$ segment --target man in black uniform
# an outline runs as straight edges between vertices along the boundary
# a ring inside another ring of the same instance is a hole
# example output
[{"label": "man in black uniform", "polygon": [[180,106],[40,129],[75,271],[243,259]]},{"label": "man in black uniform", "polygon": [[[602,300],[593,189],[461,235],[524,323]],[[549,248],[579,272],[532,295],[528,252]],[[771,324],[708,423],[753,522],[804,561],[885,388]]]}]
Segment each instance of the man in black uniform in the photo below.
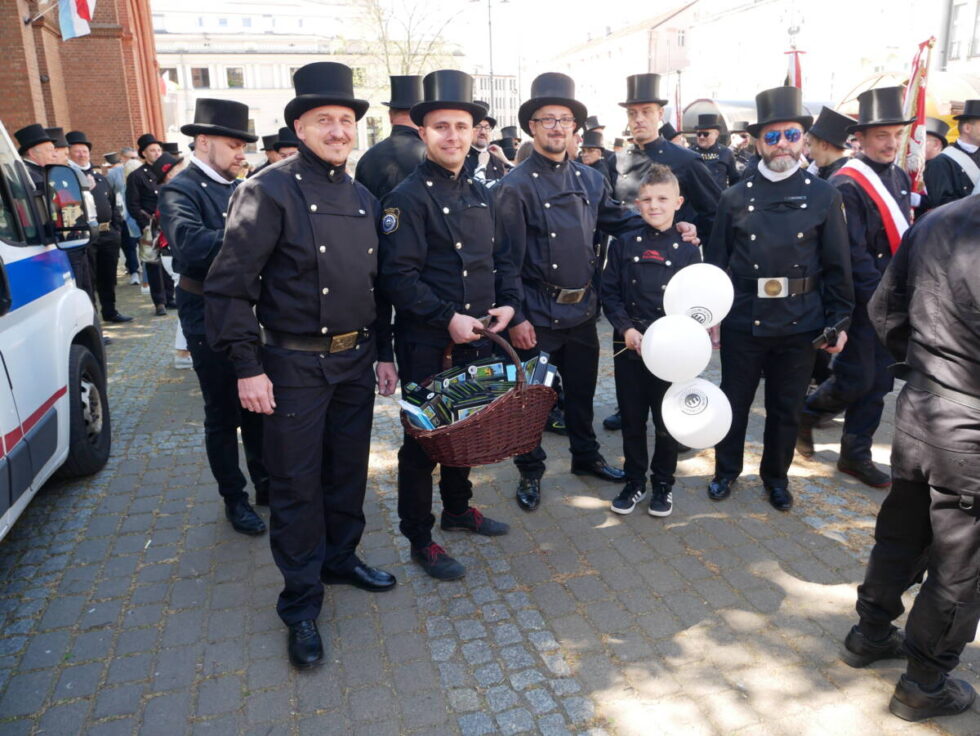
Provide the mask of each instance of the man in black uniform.
[{"label": "man in black uniform", "polygon": [[963,113],[953,117],[957,122],[958,138],[955,142],[944,149],[941,155],[935,158],[926,169],[924,180],[931,207],[936,207],[976,193],[980,193],[980,99],[965,101]]},{"label": "man in black uniform", "polygon": [[638,74],[627,77],[627,100],[619,105],[627,109],[629,125],[635,144],[617,155],[618,176],[615,189],[616,198],[629,206],[635,199],[640,184],[653,162],[668,166],[678,179],[684,202],[676,220],[695,224],[700,238],[707,242],[710,235],[721,190],[699,155],[667,141],[660,134],[660,125],[667,100],[660,95],[661,76],[657,74]]},{"label": "man in black uniform", "polygon": [[732,138],[731,150],[732,150],[740,176],[743,172],[746,165],[751,157],[756,154],[754,139],[748,134],[747,129],[749,122],[744,120],[734,121],[730,130]]},{"label": "man in black uniform", "polygon": [[611,174],[604,156],[605,150],[603,146],[603,137],[601,132],[594,130],[584,132],[581,148],[581,152],[578,158],[579,162],[591,167],[600,172],[612,188]]},{"label": "man in black uniform", "polygon": [[[126,180],[126,206],[130,216],[134,218],[141,230],[145,230],[157,210],[159,185],[150,165],[163,153],[163,144],[151,132],[140,136],[137,141],[138,156],[144,160],[144,165],[130,173]],[[160,263],[145,263],[150,291],[157,316],[165,316],[167,308],[176,309],[173,280]]]},{"label": "man in black uniform", "polygon": [[821,110],[814,124],[808,132],[807,137],[812,162],[808,168],[808,173],[815,175],[824,180],[828,180],[849,160],[847,141],[849,128],[858,121],[825,106]]},{"label": "man in black uniform", "polygon": [[14,136],[18,145],[18,151],[26,165],[30,177],[38,191],[44,192],[46,177],[44,167],[54,163],[54,141],[40,124],[32,124],[15,131]]},{"label": "man in black uniform", "polygon": [[898,153],[904,128],[912,121],[903,118],[901,87],[870,89],[859,96],[859,123],[848,128],[860,141],[862,153],[850,159],[829,181],[841,192],[844,204],[854,287],[855,305],[847,346],[833,363],[832,375],[807,397],[800,428],[801,454],[805,454],[808,433],[823,416],[846,412],[837,468],[872,487],[888,487],[890,476],[875,466],[871,458],[872,439],[881,419],[885,395],[892,389],[893,379],[888,369],[891,359],[869,323],[866,306],[891,258],[911,217],[910,183],[908,175],[893,163]]},{"label": "man in black uniform", "polygon": [[[616,153],[601,146],[602,159],[605,163],[614,192],[615,191],[616,179],[618,173],[616,167]],[[589,115],[585,122],[583,140],[588,133],[598,134],[600,142],[603,139],[605,127],[595,115]]]},{"label": "man in black uniform", "polygon": [[273,146],[274,149],[281,159],[287,158],[298,153],[300,142],[292,128],[284,126],[279,129],[277,139]]},{"label": "man in black uniform", "polygon": [[225,513],[234,530],[250,536],[265,533],[265,524],[248,503],[244,477],[239,468],[238,433],[240,428],[247,466],[255,491],[256,504],[267,505],[269,480],[262,458],[262,414],[242,410],[238,400],[235,367],[225,354],[211,349],[206,342],[204,284],[208,270],[221,249],[229,200],[240,181],[237,176],[245,159],[245,145],[257,138],[248,132],[248,106],[234,101],[198,98],[193,123],[182,126],[181,133],[193,137],[195,145],[190,164],[160,190],[160,223],[173,255],[175,272],[180,274],[176,292],[179,318],[204,401],[205,446],[211,471],[225,504]]},{"label": "man in black uniform", "polygon": [[269,135],[262,136],[262,141],[263,145],[261,150],[266,154],[266,160],[261,163],[248,173],[248,177],[253,176],[268,166],[282,160],[275,146],[278,141],[278,134]]},{"label": "man in black uniform", "polygon": [[695,153],[699,154],[718,185],[723,190],[738,181],[739,175],[734,155],[729,148],[719,143],[722,126],[718,114],[699,114],[697,124],[695,128],[696,138],[696,144],[690,149]]},{"label": "man in black uniform", "polygon": [[[442,359],[449,343],[457,344],[452,351],[452,365],[462,365],[493,354],[492,343],[474,332],[483,316],[493,317],[490,330],[498,332],[507,326],[519,301],[513,266],[499,241],[494,243],[494,208],[489,190],[464,170],[475,124],[485,116],[485,108],[472,100],[472,77],[457,70],[439,70],[424,78],[424,100],[411,107],[411,119],[418,126],[427,150],[427,159],[383,200],[380,286],[395,308],[395,343],[400,380],[418,383],[443,370]],[[401,532],[410,540],[412,558],[433,578],[446,580],[462,578],[466,568],[432,540],[433,462],[414,439],[405,434],[398,456],[398,504]],[[443,505],[441,528],[494,536],[506,534],[508,525],[489,519],[468,504],[473,495],[468,468],[441,466],[439,487]]]},{"label": "man in black uniform", "polygon": [[[794,504],[787,479],[803,397],[814,365],[814,339],[849,316],[854,304],[846,232],[839,193],[827,183],[798,168],[805,133],[813,119],[803,112],[801,90],[788,86],[763,91],[756,98],[759,121],[748,129],[759,140],[760,160],[756,174],[725,191],[720,202],[715,230],[705,251],[706,261],[729,271],[735,290],[735,302],[721,326],[721,387],[732,405],[732,424],[727,436],[715,447],[715,475],[708,487],[708,497],[717,502],[730,496],[731,486],[742,472],[745,435],[751,405],[762,374],[766,375],[765,396],[766,421],[760,475],[771,506],[785,512]],[[850,341],[843,331],[826,351],[837,353]]]},{"label": "man in black uniform", "polygon": [[355,172],[355,179],[365,186],[378,200],[382,199],[412,172],[425,158],[425,147],[420,138],[417,127],[411,122],[410,109],[422,99],[422,80],[420,76],[390,76],[391,93],[389,102],[383,103],[389,107],[389,119],[392,126],[390,136],[371,147],[358,161]]},{"label": "man in black uniform", "polygon": [[[599,172],[567,157],[568,142],[587,117],[586,107],[574,98],[574,81],[562,73],[544,73],[532,82],[531,97],[519,109],[520,126],[534,139],[534,153],[495,187],[498,209],[497,238],[508,250],[519,274],[517,281],[522,298],[508,335],[524,360],[544,350],[559,369],[564,393],[564,409],[572,456],[572,473],[592,475],[611,482],[623,481],[624,471],[610,466],[601,455],[592,424],[599,350],[596,322],[598,305],[595,278],[601,267],[594,245],[595,231],[617,236],[642,227],[644,221],[612,198],[608,184]],[[545,470],[546,453],[540,446],[514,459],[522,477],[515,495],[522,510],[533,511],[540,504],[540,482]]]},{"label": "man in black uniform", "polygon": [[492,133],[498,123],[489,113],[489,107],[487,103],[480,101],[474,101],[486,110],[483,118],[474,125],[472,145],[465,161],[465,170],[468,176],[472,177],[490,186],[503,177],[508,172],[508,165],[503,159],[503,155],[500,147],[491,144]]},{"label": "man in black uniform", "polygon": [[289,629],[288,652],[294,667],[307,668],[323,662],[323,647],[316,624],[323,600],[323,582],[351,584],[372,591],[391,589],[396,581],[389,573],[366,566],[355,554],[365,525],[364,504],[375,389],[373,365],[378,357],[377,378],[382,395],[393,394],[397,379],[390,343],[390,309],[379,309],[375,293],[380,206],[371,194],[346,174],[346,163],[356,135],[356,124],[370,104],[354,97],[352,69],[338,63],[318,62],[301,67],[292,77],[297,96],[285,107],[284,118],[301,139],[298,154],[240,185],[232,198],[223,245],[205,281],[206,328],[212,349],[226,352],[234,365],[242,408],[264,414],[264,461],[270,477],[271,547],[285,582],[276,608]]},{"label": "man in black uniform", "polygon": [[[925,180],[932,161],[936,159],[949,144],[947,137],[949,126],[945,121],[932,117],[926,117],[926,136],[924,144],[925,166],[923,172],[923,180]],[[915,208],[915,220],[920,219],[925,213],[934,208],[927,189],[920,193],[920,202]]]},{"label": "man in black uniform", "polygon": [[91,190],[96,209],[98,232],[89,244],[88,253],[90,269],[94,275],[95,286],[101,309],[102,319],[107,322],[122,323],[131,321],[132,317],[121,314],[116,307],[116,287],[118,263],[121,245],[121,233],[125,225],[116,203],[116,197],[107,179],[91,162],[91,143],[82,131],[71,131],[66,134],[66,140],[69,144],[69,157],[93,183]]},{"label": "man in black uniform", "polygon": [[[842,660],[857,668],[878,660],[908,656],[907,669],[898,682],[889,706],[893,714],[910,721],[959,713],[970,707],[977,694],[968,682],[947,676],[957,666],[964,646],[975,638],[980,612],[980,438],[980,325],[976,306],[980,301],[980,253],[975,235],[980,231],[980,196],[975,195],[936,210],[909,230],[869,303],[868,312],[877,334],[899,365],[898,375],[907,381],[897,400],[891,461],[893,485],[877,516],[875,539],[863,584],[858,589],[857,611],[860,621],[845,638]],[[891,624],[904,610],[902,595],[925,574],[925,578],[909,614],[904,635]]]}]

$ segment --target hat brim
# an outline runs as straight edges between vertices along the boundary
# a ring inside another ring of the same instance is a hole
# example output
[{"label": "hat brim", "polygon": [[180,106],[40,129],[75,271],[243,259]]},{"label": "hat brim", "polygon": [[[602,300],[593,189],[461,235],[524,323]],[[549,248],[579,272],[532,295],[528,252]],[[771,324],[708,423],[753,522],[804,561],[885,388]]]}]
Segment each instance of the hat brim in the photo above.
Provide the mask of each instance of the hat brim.
[{"label": "hat brim", "polygon": [[869,123],[862,123],[851,125],[846,128],[846,132],[850,134],[875,127],[882,127],[903,125],[908,125],[914,123],[916,119],[908,119],[906,120],[892,120],[876,121]]},{"label": "hat brim", "polygon": [[785,123],[794,122],[800,124],[803,128],[804,133],[808,132],[812,126],[814,120],[812,116],[800,116],[791,118],[778,118],[771,120],[764,121],[747,126],[746,132],[754,138],[759,138],[759,134],[764,127],[770,124],[777,123]]},{"label": "hat brim", "polygon": [[230,137],[250,143],[256,142],[259,136],[251,134],[246,131],[237,130],[219,125],[207,124],[198,124],[192,123],[183,125],[180,129],[181,133],[190,137],[194,137],[201,134]]},{"label": "hat brim", "polygon": [[946,148],[949,144],[948,140],[943,136],[931,131],[926,131],[927,136],[932,136],[936,138],[941,142],[942,148]]},{"label": "hat brim", "polygon": [[143,151],[151,145],[157,144],[163,147],[164,142],[159,140],[150,141],[143,145],[138,147],[137,152],[139,157],[143,159]]},{"label": "hat brim", "polygon": [[413,105],[410,110],[410,116],[413,123],[417,126],[422,127],[424,123],[424,119],[427,114],[435,110],[458,110],[470,113],[473,119],[474,125],[486,118],[486,109],[482,104],[448,101],[425,101]]},{"label": "hat brim", "polygon": [[367,111],[370,105],[369,101],[360,99],[335,96],[313,95],[301,95],[292,99],[285,107],[284,114],[286,125],[293,129],[295,120],[308,111],[323,106],[339,106],[351,108],[355,115],[355,120],[360,120]]},{"label": "hat brim", "polygon": [[32,148],[45,142],[54,142],[56,141],[52,138],[46,136],[33,141],[31,141],[18,147],[18,152],[22,157],[26,152]]},{"label": "hat brim", "polygon": [[966,114],[962,114],[951,117],[954,121],[968,120],[975,120],[980,119],[980,115]]},{"label": "hat brim", "polygon": [[[180,156],[177,156],[175,161],[169,169],[165,172],[163,172],[164,177],[168,173],[174,168],[181,164],[184,160],[184,157]],[[156,177],[156,172],[155,168],[151,164],[151,169]]]},{"label": "hat brim", "polygon": [[493,130],[497,127],[497,120],[491,116],[488,115],[483,118],[483,120],[488,122]]},{"label": "hat brim", "polygon": [[663,107],[667,106],[669,102],[667,99],[641,99],[637,100],[633,100],[617,103],[620,107],[626,108],[632,105],[649,104],[657,104]]},{"label": "hat brim", "polygon": [[582,103],[574,99],[557,97],[539,97],[525,101],[519,109],[518,118],[521,129],[528,135],[532,135],[529,125],[532,116],[536,111],[545,106],[556,105],[568,107],[572,112],[577,124],[576,130],[583,127],[588,114],[586,106]]}]

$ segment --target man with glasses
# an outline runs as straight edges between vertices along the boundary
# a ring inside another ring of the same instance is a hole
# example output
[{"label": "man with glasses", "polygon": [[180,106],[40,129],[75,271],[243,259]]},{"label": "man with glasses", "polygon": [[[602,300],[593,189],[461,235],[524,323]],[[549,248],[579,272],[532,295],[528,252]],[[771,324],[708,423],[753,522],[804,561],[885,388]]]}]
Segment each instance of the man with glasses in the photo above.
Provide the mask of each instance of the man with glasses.
[{"label": "man with glasses", "polygon": [[708,497],[716,502],[727,498],[743,467],[744,442],[749,413],[762,374],[766,374],[765,397],[766,421],[760,475],[771,506],[785,512],[794,504],[787,479],[804,393],[811,376],[815,354],[815,339],[826,336],[825,351],[837,354],[848,341],[841,324],[853,308],[853,292],[841,196],[832,186],[798,167],[805,133],[813,118],[804,114],[800,89],[786,86],[757,94],[758,123],[747,128],[758,141],[760,160],[756,173],[725,191],[720,201],[715,229],[705,251],[706,261],[729,271],[735,290],[735,302],[721,326],[721,386],[732,406],[732,423],[728,435],[715,447],[715,474],[708,488]]},{"label": "man with glasses", "polygon": [[696,144],[692,149],[695,153],[699,154],[718,185],[723,190],[738,180],[739,176],[734,155],[728,147],[722,145],[718,142],[721,134],[721,123],[717,114],[700,114],[695,130],[696,134]]},{"label": "man with glasses", "polygon": [[485,102],[474,101],[488,110],[483,120],[474,125],[472,145],[465,161],[465,170],[468,175],[486,184],[491,185],[502,178],[507,172],[509,168],[499,146],[491,145],[492,132],[497,124],[496,119],[489,115],[488,106]]}]

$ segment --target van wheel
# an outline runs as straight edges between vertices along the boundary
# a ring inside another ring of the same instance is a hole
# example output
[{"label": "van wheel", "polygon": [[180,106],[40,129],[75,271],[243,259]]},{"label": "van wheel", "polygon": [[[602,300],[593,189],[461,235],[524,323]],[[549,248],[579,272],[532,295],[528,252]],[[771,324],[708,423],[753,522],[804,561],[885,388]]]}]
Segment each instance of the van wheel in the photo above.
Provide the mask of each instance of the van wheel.
[{"label": "van wheel", "polygon": [[69,361],[70,443],[68,458],[55,474],[60,478],[72,478],[94,474],[104,467],[109,457],[111,446],[111,429],[105,377],[101,366],[93,355],[85,346],[75,344],[71,347]]}]

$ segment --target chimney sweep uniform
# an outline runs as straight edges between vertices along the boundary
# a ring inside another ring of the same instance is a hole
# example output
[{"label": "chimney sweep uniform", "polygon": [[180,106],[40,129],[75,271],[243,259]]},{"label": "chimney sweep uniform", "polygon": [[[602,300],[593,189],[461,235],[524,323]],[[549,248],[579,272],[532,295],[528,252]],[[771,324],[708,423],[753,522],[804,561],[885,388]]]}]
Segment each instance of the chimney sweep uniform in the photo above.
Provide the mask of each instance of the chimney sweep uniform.
[{"label": "chimney sweep uniform", "polygon": [[[941,154],[927,163],[924,179],[931,207],[937,207],[980,192],[980,147],[967,143],[961,139],[945,147]],[[966,101],[963,113],[953,117],[956,121],[975,120],[980,119],[980,99]],[[945,140],[945,132],[940,136]]]},{"label": "chimney sweep uniform", "polygon": [[[276,134],[262,136],[262,141],[263,145],[261,150],[264,152],[275,151],[275,146],[278,141],[278,135]],[[267,159],[251,170],[246,178],[250,178],[271,165],[273,162],[269,160],[267,152]]]},{"label": "chimney sweep uniform", "polygon": [[[739,174],[734,155],[730,149],[717,140],[710,146],[704,147],[696,143],[691,150],[700,155],[705,164],[715,181],[722,191],[739,180]],[[700,131],[715,129],[721,134],[723,125],[716,114],[700,114],[695,130]]]}]

